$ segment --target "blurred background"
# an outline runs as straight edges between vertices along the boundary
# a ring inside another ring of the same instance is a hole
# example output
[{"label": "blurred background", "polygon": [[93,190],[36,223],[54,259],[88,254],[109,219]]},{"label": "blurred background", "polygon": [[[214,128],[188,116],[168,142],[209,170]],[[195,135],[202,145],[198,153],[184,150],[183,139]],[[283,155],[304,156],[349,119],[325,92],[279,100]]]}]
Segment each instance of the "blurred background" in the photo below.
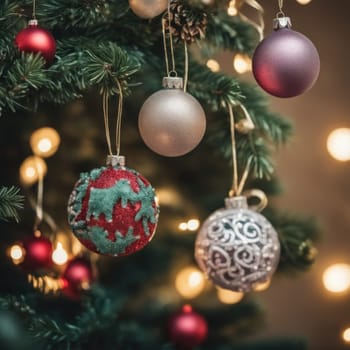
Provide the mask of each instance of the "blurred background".
[{"label": "blurred background", "polygon": [[[332,149],[337,151],[338,157],[343,157],[346,161],[339,161],[332,157],[327,149],[327,139],[332,131],[339,128],[350,128],[349,111],[350,107],[349,90],[350,72],[349,68],[350,54],[347,38],[350,33],[350,24],[348,16],[350,9],[350,2],[345,0],[332,1],[312,0],[284,1],[284,12],[291,17],[293,29],[303,33],[312,40],[318,49],[321,60],[321,71],[318,81],[310,91],[300,97],[289,99],[281,99],[270,97],[271,108],[288,117],[294,122],[295,134],[292,143],[278,152],[276,160],[278,175],[284,187],[284,194],[276,199],[277,207],[289,210],[294,210],[315,216],[322,229],[322,238],[318,245],[318,256],[315,264],[310,271],[293,279],[277,277],[269,289],[261,294],[267,315],[267,327],[259,334],[259,338],[274,335],[303,335],[308,338],[311,350],[348,349],[350,344],[345,341],[343,332],[350,326],[350,291],[345,291],[339,286],[340,292],[329,292],[323,284],[323,273],[329,266],[340,263],[350,264],[350,164],[349,160],[350,148],[349,129],[333,140]],[[265,34],[270,33],[272,26],[272,20],[277,8],[277,1],[265,1],[260,2],[265,10]],[[349,272],[346,268],[343,272],[336,270],[330,276],[332,286],[337,290],[337,283],[348,286]],[[232,71],[232,58],[228,54],[222,57],[217,60],[225,71]],[[250,81],[252,73],[248,72],[242,75]]]}]

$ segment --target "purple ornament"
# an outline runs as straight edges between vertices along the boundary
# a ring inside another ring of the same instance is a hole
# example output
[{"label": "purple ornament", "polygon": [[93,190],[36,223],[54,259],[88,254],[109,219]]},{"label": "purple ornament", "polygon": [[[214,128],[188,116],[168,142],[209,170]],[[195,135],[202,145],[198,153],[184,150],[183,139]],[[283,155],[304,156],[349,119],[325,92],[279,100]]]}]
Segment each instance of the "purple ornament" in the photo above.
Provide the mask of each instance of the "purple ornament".
[{"label": "purple ornament", "polygon": [[317,50],[311,41],[307,37],[300,33],[290,29],[290,20],[287,16],[275,19],[275,31],[263,40],[256,48],[253,58],[253,73],[258,83],[264,90],[272,95],[279,97],[293,97],[301,94],[310,89],[318,78],[320,67],[320,60]]}]

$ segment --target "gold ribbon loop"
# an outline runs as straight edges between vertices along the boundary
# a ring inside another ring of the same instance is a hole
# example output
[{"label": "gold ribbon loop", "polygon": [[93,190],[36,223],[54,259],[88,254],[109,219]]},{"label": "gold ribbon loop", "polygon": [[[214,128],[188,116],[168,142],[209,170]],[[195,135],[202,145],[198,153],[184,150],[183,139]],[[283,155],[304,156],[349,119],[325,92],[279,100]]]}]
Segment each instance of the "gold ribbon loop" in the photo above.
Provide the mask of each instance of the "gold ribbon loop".
[{"label": "gold ribbon loop", "polygon": [[262,211],[266,207],[268,203],[268,199],[266,195],[262,190],[256,189],[251,189],[243,192],[243,195],[249,199],[252,198],[257,198],[259,201],[259,203],[255,205],[250,205],[249,208],[253,210],[258,212]]}]

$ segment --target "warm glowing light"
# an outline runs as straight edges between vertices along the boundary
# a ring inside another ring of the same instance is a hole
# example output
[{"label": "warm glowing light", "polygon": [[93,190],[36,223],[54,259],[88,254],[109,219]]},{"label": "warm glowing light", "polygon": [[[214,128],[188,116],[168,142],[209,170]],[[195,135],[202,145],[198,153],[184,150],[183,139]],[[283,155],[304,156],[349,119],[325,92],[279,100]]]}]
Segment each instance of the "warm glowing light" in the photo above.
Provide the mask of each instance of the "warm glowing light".
[{"label": "warm glowing light", "polygon": [[32,283],[33,288],[38,290],[45,294],[56,294],[56,293],[64,288],[64,280],[60,278],[58,279],[54,278],[50,276],[36,276],[29,274],[28,277],[28,281],[31,285]]},{"label": "warm glowing light", "polygon": [[156,191],[159,203],[163,206],[165,205],[172,206],[177,205],[181,200],[181,199],[177,191],[172,188],[168,187],[163,187],[165,188],[158,188]]},{"label": "warm glowing light", "polygon": [[191,219],[187,222],[187,226],[188,230],[192,231],[196,231],[199,227],[200,225],[200,221],[197,219]]},{"label": "warm glowing light", "polygon": [[52,259],[56,265],[64,265],[68,260],[68,255],[66,251],[63,248],[62,244],[59,242],[58,241],[56,249],[53,251],[52,255]]},{"label": "warm glowing light", "polygon": [[271,280],[267,280],[267,281],[256,284],[255,288],[254,286],[254,291],[259,292],[267,290],[270,286],[271,284]]},{"label": "warm glowing light", "polygon": [[350,327],[346,328],[342,333],[342,337],[345,343],[350,343]]},{"label": "warm glowing light", "polygon": [[238,12],[237,8],[233,6],[229,6],[227,10],[227,14],[230,16],[235,16],[239,13]]},{"label": "warm glowing light", "polygon": [[347,291],[350,287],[350,265],[346,264],[336,264],[329,267],[324,271],[323,276],[323,283],[326,289],[331,292],[336,293],[341,293]]},{"label": "warm glowing light", "polygon": [[185,231],[188,229],[188,224],[185,222],[181,222],[183,223],[180,223],[178,227],[180,229],[178,230]]},{"label": "warm glowing light", "polygon": [[213,59],[209,59],[206,64],[209,69],[213,72],[217,72],[220,71],[220,65],[217,61]]},{"label": "warm glowing light", "polygon": [[350,128],[340,128],[332,131],[329,135],[327,141],[327,149],[331,156],[337,160],[342,161],[346,161],[350,160]]},{"label": "warm glowing light", "polygon": [[182,297],[190,299],[197,297],[203,290],[205,286],[205,279],[203,273],[195,267],[190,266],[183,269],[176,275],[175,285],[178,292]]},{"label": "warm glowing light", "polygon": [[53,155],[57,150],[59,146],[60,142],[60,137],[56,130],[52,128],[48,127],[44,127],[36,130],[32,134],[30,138],[30,144],[34,154],[41,157],[48,157]]},{"label": "warm glowing light", "polygon": [[303,5],[309,4],[311,1],[312,0],[297,0],[297,2]]},{"label": "warm glowing light", "polygon": [[46,175],[47,171],[47,166],[44,160],[41,158],[37,156],[30,156],[24,160],[20,167],[20,179],[22,183],[26,185],[30,185],[36,183],[39,179],[44,177]]},{"label": "warm glowing light", "polygon": [[244,293],[240,292],[235,292],[225,289],[217,287],[217,296],[220,301],[225,304],[234,304],[240,302],[244,296]]},{"label": "warm glowing light", "polygon": [[16,245],[11,246],[9,253],[10,256],[14,264],[20,264],[24,259],[24,252],[25,254],[23,247],[20,246],[20,245],[14,244]]},{"label": "warm glowing light", "polygon": [[237,73],[242,74],[252,70],[252,64],[251,59],[249,56],[241,54],[236,54],[234,57],[233,63],[234,69],[235,69]]}]

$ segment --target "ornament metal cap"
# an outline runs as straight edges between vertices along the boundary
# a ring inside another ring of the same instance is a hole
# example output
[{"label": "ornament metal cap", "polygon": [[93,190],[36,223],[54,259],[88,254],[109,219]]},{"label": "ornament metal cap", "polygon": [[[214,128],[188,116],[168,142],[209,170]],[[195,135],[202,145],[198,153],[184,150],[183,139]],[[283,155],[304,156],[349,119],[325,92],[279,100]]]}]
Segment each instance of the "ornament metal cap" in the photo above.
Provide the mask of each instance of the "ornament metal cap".
[{"label": "ornament metal cap", "polygon": [[181,77],[176,77],[166,76],[168,77],[163,77],[163,81],[162,84],[165,89],[183,89],[183,78]]},{"label": "ornament metal cap", "polygon": [[107,166],[117,167],[121,167],[125,166],[126,161],[125,160],[125,156],[109,155],[108,154],[106,162]]},{"label": "ornament metal cap", "polygon": [[233,196],[235,197],[231,197],[225,198],[225,205],[227,209],[248,209],[247,197],[243,196]]},{"label": "ornament metal cap", "polygon": [[31,19],[30,21],[29,19],[28,26],[33,27],[37,27],[38,25],[38,20],[34,19]]},{"label": "ornament metal cap", "polygon": [[274,30],[277,30],[285,28],[291,28],[292,26],[290,17],[286,17],[285,16],[281,17],[278,17],[274,18],[273,22],[273,26]]}]

